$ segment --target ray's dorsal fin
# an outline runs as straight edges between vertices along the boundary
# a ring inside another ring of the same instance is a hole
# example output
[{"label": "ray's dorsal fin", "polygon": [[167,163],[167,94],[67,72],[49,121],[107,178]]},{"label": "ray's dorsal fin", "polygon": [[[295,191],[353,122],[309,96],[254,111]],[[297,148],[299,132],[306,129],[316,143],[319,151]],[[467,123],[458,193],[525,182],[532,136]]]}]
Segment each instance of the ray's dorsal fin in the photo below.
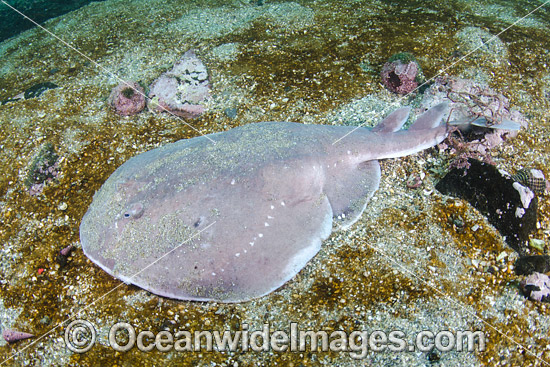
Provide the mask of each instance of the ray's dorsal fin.
[{"label": "ray's dorsal fin", "polygon": [[409,127],[409,130],[421,130],[434,128],[439,125],[444,114],[447,112],[448,104],[446,101],[435,106],[424,113],[418,117],[416,121]]},{"label": "ray's dorsal fin", "polygon": [[400,130],[401,128],[407,120],[410,112],[410,107],[404,107],[394,111],[374,127],[373,127],[371,131],[380,133],[393,132]]}]

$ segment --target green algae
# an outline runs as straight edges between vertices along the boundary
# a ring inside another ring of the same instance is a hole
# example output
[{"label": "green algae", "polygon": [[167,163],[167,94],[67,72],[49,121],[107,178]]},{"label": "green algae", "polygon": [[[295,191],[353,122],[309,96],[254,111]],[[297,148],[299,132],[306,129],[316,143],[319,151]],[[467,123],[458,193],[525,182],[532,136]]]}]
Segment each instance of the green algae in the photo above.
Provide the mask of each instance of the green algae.
[{"label": "green algae", "polygon": [[56,170],[53,171],[48,168],[54,167],[59,158],[52,144],[46,142],[42,147],[35,158],[33,160],[29,168],[27,176],[24,182],[25,186],[29,188],[34,184],[43,184],[56,178],[57,174]]}]

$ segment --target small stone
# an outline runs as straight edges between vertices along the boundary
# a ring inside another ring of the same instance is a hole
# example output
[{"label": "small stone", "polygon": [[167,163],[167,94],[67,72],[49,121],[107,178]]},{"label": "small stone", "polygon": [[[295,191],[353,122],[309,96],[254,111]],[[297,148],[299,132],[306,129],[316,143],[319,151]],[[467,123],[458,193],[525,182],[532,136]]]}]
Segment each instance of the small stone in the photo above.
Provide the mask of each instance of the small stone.
[{"label": "small stone", "polygon": [[58,207],[59,210],[64,211],[68,208],[68,204],[64,202],[63,202],[59,204]]},{"label": "small stone", "polygon": [[544,247],[545,243],[544,240],[536,239],[530,239],[529,242],[530,247],[534,248],[542,252],[544,251]]},{"label": "small stone", "polygon": [[504,259],[504,258],[508,256],[508,253],[505,251],[503,251],[497,256],[496,261],[498,262]]}]

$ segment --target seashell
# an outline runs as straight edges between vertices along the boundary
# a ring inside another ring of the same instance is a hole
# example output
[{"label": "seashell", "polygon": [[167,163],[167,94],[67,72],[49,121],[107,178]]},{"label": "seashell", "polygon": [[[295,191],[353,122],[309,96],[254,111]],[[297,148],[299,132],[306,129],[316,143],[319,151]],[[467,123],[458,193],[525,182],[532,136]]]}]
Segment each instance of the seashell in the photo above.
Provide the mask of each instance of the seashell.
[{"label": "seashell", "polygon": [[541,170],[533,169],[520,169],[511,177],[516,181],[530,188],[534,192],[538,194],[542,194],[549,189],[549,184]]},{"label": "seashell", "polygon": [[12,343],[21,340],[29,338],[34,337],[34,335],[29,333],[19,331],[10,329],[4,329],[2,333],[3,338],[9,343]]},{"label": "seashell", "polygon": [[60,254],[63,256],[67,257],[74,248],[74,246],[72,245],[70,245],[60,250]]}]

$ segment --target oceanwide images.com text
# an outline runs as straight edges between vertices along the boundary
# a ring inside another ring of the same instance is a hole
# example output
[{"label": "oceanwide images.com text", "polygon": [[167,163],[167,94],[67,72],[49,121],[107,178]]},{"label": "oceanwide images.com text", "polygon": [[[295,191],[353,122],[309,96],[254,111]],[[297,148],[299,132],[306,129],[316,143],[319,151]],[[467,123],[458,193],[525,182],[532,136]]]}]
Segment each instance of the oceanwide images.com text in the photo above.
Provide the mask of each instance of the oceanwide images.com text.
[{"label": "oceanwide images.com text", "polygon": [[[370,331],[324,331],[300,330],[297,323],[292,322],[287,330],[271,330],[269,324],[265,323],[261,330],[249,330],[249,324],[243,323],[240,330],[235,331],[225,330],[220,332],[216,330],[190,331],[185,330],[173,331],[161,331],[156,334],[149,330],[137,331],[130,323],[120,322],[109,328],[109,343],[111,348],[124,353],[136,347],[139,351],[148,352],[156,349],[162,352],[237,351],[245,351],[302,352],[306,351],[317,352],[347,352],[354,359],[364,358],[369,351],[378,352],[388,351],[395,352],[407,352],[414,351],[427,352],[435,349],[442,352],[451,351],[484,351],[486,346],[485,335],[480,331],[443,330],[436,332],[425,330],[417,333],[411,338],[412,342],[407,342],[408,336],[401,330],[385,331],[378,330]],[[85,320],[74,320],[65,331],[65,342],[68,348],[81,354],[91,349],[96,339],[96,328]]]}]

